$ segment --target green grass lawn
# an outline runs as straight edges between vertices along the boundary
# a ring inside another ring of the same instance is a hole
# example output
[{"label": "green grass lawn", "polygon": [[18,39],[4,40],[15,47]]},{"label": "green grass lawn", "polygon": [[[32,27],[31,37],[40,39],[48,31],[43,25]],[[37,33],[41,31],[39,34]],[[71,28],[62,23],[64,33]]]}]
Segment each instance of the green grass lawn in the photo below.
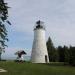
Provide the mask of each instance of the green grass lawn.
[{"label": "green grass lawn", "polygon": [[63,66],[63,64],[61,63],[57,63],[43,64],[34,64],[26,62],[22,63],[14,62],[5,61],[7,62],[0,62],[0,68],[2,68],[8,71],[9,72],[4,73],[0,73],[0,75],[75,75],[75,67],[69,66]]}]

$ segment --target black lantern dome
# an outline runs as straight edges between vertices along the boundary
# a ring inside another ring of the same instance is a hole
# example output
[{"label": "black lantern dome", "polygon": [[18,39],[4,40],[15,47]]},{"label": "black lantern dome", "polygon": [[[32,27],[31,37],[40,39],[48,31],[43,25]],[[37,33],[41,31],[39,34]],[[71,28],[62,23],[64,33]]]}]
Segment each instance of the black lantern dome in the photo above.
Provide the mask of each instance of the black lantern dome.
[{"label": "black lantern dome", "polygon": [[44,22],[43,22],[39,20],[40,21],[37,21],[35,26],[34,29],[34,30],[39,29],[44,29],[45,30]]}]

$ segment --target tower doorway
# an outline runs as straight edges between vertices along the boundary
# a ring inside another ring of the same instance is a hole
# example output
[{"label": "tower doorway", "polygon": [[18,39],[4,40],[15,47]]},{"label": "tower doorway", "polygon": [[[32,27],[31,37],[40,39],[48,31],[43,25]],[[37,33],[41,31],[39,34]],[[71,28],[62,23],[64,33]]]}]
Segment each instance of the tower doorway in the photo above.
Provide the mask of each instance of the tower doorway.
[{"label": "tower doorway", "polygon": [[47,55],[45,55],[45,62],[47,63],[48,62]]}]

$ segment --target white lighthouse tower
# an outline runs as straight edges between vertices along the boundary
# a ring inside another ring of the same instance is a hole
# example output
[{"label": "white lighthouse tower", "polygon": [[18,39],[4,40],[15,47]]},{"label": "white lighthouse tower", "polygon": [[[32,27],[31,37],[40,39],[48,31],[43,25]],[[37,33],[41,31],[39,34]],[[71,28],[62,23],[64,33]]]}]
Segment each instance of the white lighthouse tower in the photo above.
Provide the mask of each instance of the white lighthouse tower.
[{"label": "white lighthouse tower", "polygon": [[43,22],[39,20],[39,21],[36,22],[36,26],[34,28],[34,37],[32,49],[31,58],[31,62],[34,63],[48,63],[49,61],[47,49],[46,45],[45,36],[45,30],[44,23]]}]

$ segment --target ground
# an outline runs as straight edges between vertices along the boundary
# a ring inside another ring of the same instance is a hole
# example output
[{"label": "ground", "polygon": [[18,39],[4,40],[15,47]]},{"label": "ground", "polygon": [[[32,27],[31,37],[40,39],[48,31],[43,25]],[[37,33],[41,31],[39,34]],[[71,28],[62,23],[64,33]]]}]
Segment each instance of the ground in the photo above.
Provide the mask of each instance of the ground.
[{"label": "ground", "polygon": [[27,62],[22,62],[24,63],[21,62],[17,63],[19,62],[7,61],[2,61],[4,62],[0,62],[0,68],[7,70],[7,72],[2,73],[4,72],[1,73],[0,71],[0,75],[75,75],[75,67],[71,66],[64,66],[63,63],[57,63],[43,64],[34,64]]},{"label": "ground", "polygon": [[6,72],[8,71],[1,68],[0,71],[1,72]]}]

